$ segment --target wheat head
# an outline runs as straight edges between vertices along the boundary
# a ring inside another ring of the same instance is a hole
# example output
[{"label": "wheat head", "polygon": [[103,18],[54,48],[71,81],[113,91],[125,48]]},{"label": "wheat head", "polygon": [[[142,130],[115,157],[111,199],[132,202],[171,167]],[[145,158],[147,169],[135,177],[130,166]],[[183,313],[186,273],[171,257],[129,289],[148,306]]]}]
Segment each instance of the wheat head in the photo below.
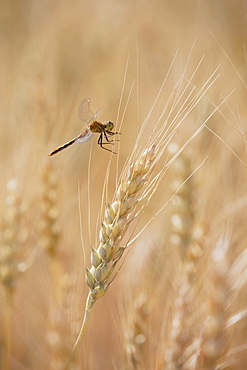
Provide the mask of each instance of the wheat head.
[{"label": "wheat head", "polygon": [[114,199],[111,203],[107,202],[105,207],[104,216],[101,222],[101,227],[99,233],[99,239],[100,243],[97,249],[92,248],[91,255],[91,260],[92,266],[86,269],[86,281],[90,291],[87,296],[84,319],[81,329],[73,349],[74,350],[83,334],[86,326],[91,309],[95,302],[102,297],[103,297],[114,278],[113,274],[116,264],[118,263],[127,247],[127,245],[120,245],[121,242],[131,222],[136,218],[140,211],[142,204],[148,196],[147,188],[150,178],[151,173],[154,167],[157,153],[157,148],[153,143],[139,155],[137,159],[132,161],[123,173],[120,179]]}]

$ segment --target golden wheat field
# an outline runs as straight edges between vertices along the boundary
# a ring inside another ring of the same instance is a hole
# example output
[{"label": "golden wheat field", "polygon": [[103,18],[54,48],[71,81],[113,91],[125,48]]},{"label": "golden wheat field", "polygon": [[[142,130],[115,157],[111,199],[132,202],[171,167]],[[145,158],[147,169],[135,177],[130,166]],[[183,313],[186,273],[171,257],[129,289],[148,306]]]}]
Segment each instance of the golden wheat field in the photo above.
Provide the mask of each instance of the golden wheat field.
[{"label": "golden wheat field", "polygon": [[[0,221],[0,368],[4,370],[58,370],[62,369],[85,370],[166,370],[247,369],[247,68],[247,4],[245,0],[139,0],[135,1],[35,0],[1,0],[0,5],[0,148],[1,152],[0,201],[1,216]],[[84,98],[90,99],[92,113],[98,112],[97,120],[101,123],[105,151],[97,143],[100,134],[92,134],[92,140],[72,146],[53,156],[48,156],[51,151],[74,138],[89,127],[78,118],[78,107]],[[104,132],[107,121],[113,122],[115,126]]]}]

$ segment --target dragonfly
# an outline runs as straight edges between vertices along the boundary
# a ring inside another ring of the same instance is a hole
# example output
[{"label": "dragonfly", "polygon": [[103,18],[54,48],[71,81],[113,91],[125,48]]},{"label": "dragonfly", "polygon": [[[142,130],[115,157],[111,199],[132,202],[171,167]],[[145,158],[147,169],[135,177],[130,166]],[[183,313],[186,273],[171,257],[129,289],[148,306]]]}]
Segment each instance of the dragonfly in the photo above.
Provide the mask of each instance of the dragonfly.
[{"label": "dragonfly", "polygon": [[109,137],[118,134],[122,133],[112,131],[114,127],[114,123],[110,121],[102,122],[96,120],[100,107],[94,115],[90,107],[90,99],[86,98],[80,103],[78,111],[78,115],[79,119],[88,124],[88,128],[82,130],[80,134],[73,139],[66,143],[58,147],[49,154],[50,157],[66,148],[75,143],[82,143],[87,141],[96,133],[100,134],[98,141],[98,145],[102,148],[115,154],[117,154],[104,146],[112,143],[119,140],[110,140]]}]

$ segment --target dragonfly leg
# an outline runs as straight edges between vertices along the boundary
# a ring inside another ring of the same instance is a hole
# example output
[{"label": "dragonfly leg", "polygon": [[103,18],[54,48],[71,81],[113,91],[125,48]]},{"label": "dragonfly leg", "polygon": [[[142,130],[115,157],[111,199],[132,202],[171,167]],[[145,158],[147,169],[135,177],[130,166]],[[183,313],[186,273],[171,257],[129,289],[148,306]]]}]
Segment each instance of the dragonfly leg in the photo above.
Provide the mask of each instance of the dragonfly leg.
[{"label": "dragonfly leg", "polygon": [[107,133],[109,135],[112,135],[112,132],[111,134],[107,132],[104,132],[104,137],[108,143],[110,143],[114,141],[115,140],[109,140],[108,136],[107,137]]},{"label": "dragonfly leg", "polygon": [[121,134],[117,132],[105,131],[104,134],[104,136],[108,143],[112,142],[119,141],[118,139],[113,140],[109,140],[108,136],[112,136],[117,134]]},{"label": "dragonfly leg", "polygon": [[[101,148],[110,152],[112,152],[112,150],[108,149],[103,146],[103,144],[105,145],[108,144],[113,144],[110,142],[106,143],[103,143],[103,137],[103,133],[101,133],[98,140],[98,144]],[[116,154],[115,152],[112,153]],[[108,139],[107,141],[109,141]]]},{"label": "dragonfly leg", "polygon": [[118,134],[121,135],[121,133],[120,132],[116,132],[108,131],[106,129],[106,133],[109,135],[114,135]]}]

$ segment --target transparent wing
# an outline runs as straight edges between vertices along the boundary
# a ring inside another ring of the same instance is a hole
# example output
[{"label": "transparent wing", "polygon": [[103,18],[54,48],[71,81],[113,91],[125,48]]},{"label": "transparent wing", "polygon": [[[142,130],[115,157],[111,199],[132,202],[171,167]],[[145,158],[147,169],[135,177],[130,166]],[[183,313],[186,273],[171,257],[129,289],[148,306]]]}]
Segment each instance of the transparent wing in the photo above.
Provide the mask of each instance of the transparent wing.
[{"label": "transparent wing", "polygon": [[89,124],[95,119],[96,119],[98,113],[100,109],[94,114],[93,113],[90,107],[90,99],[86,98],[80,103],[78,111],[78,115],[79,119],[88,124]]},{"label": "transparent wing", "polygon": [[74,141],[79,143],[81,142],[85,142],[87,141],[92,137],[93,133],[88,129],[84,130],[83,130],[80,135],[77,136],[74,140]]},{"label": "transparent wing", "polygon": [[92,118],[94,114],[93,113],[90,108],[90,99],[86,98],[88,99],[85,99],[80,103],[78,111],[78,115],[79,119],[80,119],[86,123],[88,123]]}]

